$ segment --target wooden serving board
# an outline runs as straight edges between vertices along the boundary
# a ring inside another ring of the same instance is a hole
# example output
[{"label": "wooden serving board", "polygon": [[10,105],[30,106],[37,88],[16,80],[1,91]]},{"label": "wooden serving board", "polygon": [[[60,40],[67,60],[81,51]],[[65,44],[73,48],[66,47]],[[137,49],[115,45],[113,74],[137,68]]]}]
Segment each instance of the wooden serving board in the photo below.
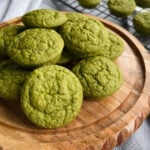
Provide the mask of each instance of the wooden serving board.
[{"label": "wooden serving board", "polygon": [[[106,98],[99,101],[92,101],[84,100],[82,108],[79,114],[75,120],[66,126],[61,128],[49,130],[50,129],[42,129],[34,125],[28,121],[22,112],[20,108],[20,104],[11,103],[7,103],[3,100],[0,100],[0,149],[7,150],[17,150],[15,149],[24,150],[69,150],[108,150],[121,143],[128,139],[139,127],[143,121],[148,115],[150,111],[150,57],[148,53],[144,48],[142,44],[133,36],[127,31],[121,27],[115,24],[105,20],[96,18],[100,21],[103,22],[106,27],[119,35],[125,42],[125,50],[123,54],[116,60],[117,65],[119,66],[123,73],[123,77],[124,81],[122,86],[116,93],[111,96]],[[17,18],[1,24],[0,25],[1,28],[10,24],[21,24],[21,18]]]}]

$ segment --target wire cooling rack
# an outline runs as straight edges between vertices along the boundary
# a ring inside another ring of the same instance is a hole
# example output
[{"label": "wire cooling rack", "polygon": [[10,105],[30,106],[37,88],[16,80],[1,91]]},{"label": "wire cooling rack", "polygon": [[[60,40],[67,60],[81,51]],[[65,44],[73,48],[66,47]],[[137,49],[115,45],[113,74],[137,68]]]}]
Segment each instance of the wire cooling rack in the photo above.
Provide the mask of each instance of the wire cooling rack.
[{"label": "wire cooling rack", "polygon": [[139,39],[143,44],[146,48],[147,49],[150,51],[150,37],[147,37],[139,35],[135,30],[133,26],[133,24],[132,20],[134,15],[141,12],[146,11],[150,11],[150,9],[145,9],[138,7],[137,7],[132,15],[126,18],[122,18],[116,17],[110,14],[107,4],[108,0],[102,0],[101,2],[96,8],[92,9],[87,9],[80,6],[77,0],[53,0],[53,2],[59,10],[75,11],[89,14],[103,18],[115,23],[123,27],[128,30],[128,31]]}]

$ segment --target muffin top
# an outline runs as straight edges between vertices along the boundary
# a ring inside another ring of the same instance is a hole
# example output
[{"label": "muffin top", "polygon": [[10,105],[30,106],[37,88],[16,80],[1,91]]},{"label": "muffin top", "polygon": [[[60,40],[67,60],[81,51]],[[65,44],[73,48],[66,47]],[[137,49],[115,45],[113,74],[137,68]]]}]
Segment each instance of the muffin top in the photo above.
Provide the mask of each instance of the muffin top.
[{"label": "muffin top", "polygon": [[[71,16],[69,20],[60,27],[60,32],[59,32],[63,38],[65,42],[65,45],[70,53],[76,56],[81,58],[85,58],[98,55],[102,51],[109,47],[108,32],[107,30],[102,23],[91,18],[86,17],[82,17],[76,13]],[[72,21],[73,16],[76,18],[78,18],[78,20],[74,21]]]},{"label": "muffin top", "polygon": [[0,89],[1,87],[0,93],[0,97],[4,98],[5,99],[13,101],[16,100],[20,100],[20,95],[22,86],[26,78],[29,74],[30,73],[29,71],[22,68],[17,64],[10,60],[6,60],[8,61],[3,61],[5,62],[0,63]]},{"label": "muffin top", "polygon": [[22,20],[25,25],[25,26],[35,28],[52,28],[57,27],[61,25],[68,20],[67,19],[67,18],[64,13],[60,12],[60,11],[45,9],[37,9],[39,10],[34,10],[30,12],[29,12],[22,16]]},{"label": "muffin top", "polygon": [[78,0],[79,4],[84,7],[88,8],[92,8],[97,6],[101,1],[102,0]]},{"label": "muffin top", "polygon": [[124,44],[123,40],[116,34],[112,32],[109,32],[108,38],[109,36],[110,45],[108,49],[105,49],[105,51],[101,51],[100,57],[101,56],[103,56],[108,58],[112,60],[114,60],[120,56],[124,50],[125,45]]},{"label": "muffin top", "polygon": [[57,32],[53,30],[47,29],[37,28],[39,29],[30,29],[26,30],[15,37],[8,48],[7,54],[8,52],[9,57],[17,63],[23,66],[28,67],[35,67],[40,66],[46,63],[56,63],[59,59],[63,49],[64,43],[63,39],[61,37]]},{"label": "muffin top", "polygon": [[109,0],[108,2],[108,6],[111,13],[119,17],[125,17],[131,14],[134,10],[136,6],[136,4],[134,0]]},{"label": "muffin top", "polygon": [[139,32],[145,34],[150,35],[150,10],[149,12],[145,12],[137,14],[133,19],[133,22],[136,30],[139,31],[141,31]]},{"label": "muffin top", "polygon": [[34,70],[27,79],[23,87],[22,92],[21,102],[23,110],[27,117],[35,124],[45,128],[54,128],[62,126],[68,123],[75,118],[79,111],[82,104],[83,94],[81,85],[78,79],[72,72],[65,68],[60,66],[54,65],[48,65]]},{"label": "muffin top", "polygon": [[83,87],[84,96],[90,98],[102,98],[106,96],[108,96],[112,94],[116,91],[118,90],[122,83],[122,76],[118,67],[110,60],[104,57],[100,56],[95,56],[97,57],[93,57],[80,61],[73,69],[73,71],[79,79]]},{"label": "muffin top", "polygon": [[0,57],[6,57],[7,55],[6,51],[8,46],[9,46],[10,42],[14,39],[14,37],[25,29],[25,27],[21,25],[11,25],[1,28],[0,29]]}]

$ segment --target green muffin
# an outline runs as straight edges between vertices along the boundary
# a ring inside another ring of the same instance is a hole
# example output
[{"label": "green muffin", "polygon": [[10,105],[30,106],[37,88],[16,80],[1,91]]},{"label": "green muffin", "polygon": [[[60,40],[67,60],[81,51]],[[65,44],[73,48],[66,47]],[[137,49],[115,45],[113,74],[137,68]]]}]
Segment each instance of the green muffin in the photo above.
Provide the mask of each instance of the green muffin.
[{"label": "green muffin", "polygon": [[78,0],[79,4],[84,7],[87,8],[93,8],[97,6],[101,1],[102,0]]},{"label": "green muffin", "polygon": [[85,59],[78,63],[73,69],[73,71],[79,79],[82,85],[84,94],[84,97],[93,98],[102,98],[111,95],[119,89],[122,83],[122,76],[120,71],[118,67],[110,60],[104,57],[98,56],[94,57],[93,57],[86,59]]},{"label": "green muffin", "polygon": [[149,12],[145,12],[137,14],[133,19],[134,28],[135,28],[137,32],[143,35],[145,35],[150,36],[150,10]]},{"label": "green muffin", "polygon": [[60,35],[55,31],[54,30],[38,28],[39,29],[29,29],[17,35],[11,43],[9,47],[7,52],[9,57],[14,61],[20,65],[24,67],[32,67],[30,68],[41,66],[44,64],[49,63],[53,64],[57,62],[60,58],[64,46],[64,42]]},{"label": "green muffin", "polygon": [[69,70],[63,67],[55,65],[48,65],[34,70],[27,79],[24,85],[22,90],[21,103],[22,108],[25,114],[29,120],[35,124],[44,128],[56,128],[67,124],[75,118],[80,110],[82,104],[83,98],[83,94],[82,87],[77,77]]},{"label": "green muffin", "polygon": [[117,34],[110,32],[109,33],[108,37],[110,41],[110,46],[107,50],[106,48],[105,51],[101,51],[100,57],[101,56],[103,56],[108,58],[112,60],[114,60],[118,58],[122,53],[124,50],[125,46],[123,41]]},{"label": "green muffin", "polygon": [[126,17],[132,14],[135,9],[136,5],[135,1],[133,0],[109,0],[108,3],[108,7],[111,13],[116,16],[121,17]]},{"label": "green muffin", "polygon": [[[101,53],[98,55],[106,57],[113,60],[120,56],[122,53],[124,49],[124,43],[122,39],[116,34],[111,32],[109,32],[108,34],[108,38],[107,42],[108,40],[110,41],[106,43],[109,43],[109,46],[104,49],[106,50],[102,50],[98,53]],[[74,13],[74,12],[72,13],[67,13],[66,15],[69,21],[75,22],[79,20],[83,20],[83,21],[87,19],[88,18],[84,15],[78,13]]]},{"label": "green muffin", "polygon": [[64,13],[60,12],[60,11],[45,9],[37,9],[39,10],[34,10],[30,12],[29,12],[22,16],[22,20],[25,26],[35,28],[53,28],[57,27],[61,25],[68,20],[67,19],[67,18]]},{"label": "green muffin", "polygon": [[150,8],[150,0],[135,0],[136,4],[141,7],[146,8]]},{"label": "green muffin", "polygon": [[61,56],[58,62],[56,63],[59,64],[65,64],[69,62],[73,59],[72,55],[69,54],[65,48],[64,48]]},{"label": "green muffin", "polygon": [[25,29],[24,26],[18,25],[11,25],[1,28],[0,29],[0,57],[7,57],[7,55],[6,50],[8,46],[9,46],[11,42],[14,38],[14,37]]},{"label": "green muffin", "polygon": [[1,87],[0,92],[0,97],[11,101],[18,100],[20,99],[20,95],[22,87],[23,84],[26,78],[29,74],[30,72],[22,68],[18,65],[12,61],[10,60],[6,60],[8,61],[5,61],[1,63],[0,64],[0,89]]},{"label": "green muffin", "polygon": [[78,13],[72,15],[77,17],[74,18],[78,18],[78,20],[72,21],[72,19],[70,19],[60,27],[60,31],[59,32],[63,38],[65,43],[65,45],[70,53],[77,57],[81,58],[85,58],[94,56],[98,55],[103,51],[109,47],[108,31],[107,30],[102,23],[91,18],[85,17],[87,16],[83,17],[80,15],[76,14]]}]

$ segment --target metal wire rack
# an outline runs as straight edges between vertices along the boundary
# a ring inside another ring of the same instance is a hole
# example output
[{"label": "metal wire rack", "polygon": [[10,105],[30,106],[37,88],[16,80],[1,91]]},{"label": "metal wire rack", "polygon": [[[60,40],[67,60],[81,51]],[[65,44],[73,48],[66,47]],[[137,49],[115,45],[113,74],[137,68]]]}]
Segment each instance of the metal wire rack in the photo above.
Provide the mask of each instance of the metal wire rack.
[{"label": "metal wire rack", "polygon": [[137,7],[132,15],[126,18],[122,18],[116,17],[110,14],[107,4],[108,0],[102,0],[102,1],[96,8],[92,9],[87,9],[80,6],[77,0],[53,0],[53,2],[59,10],[75,11],[89,14],[103,18],[115,23],[123,27],[128,30],[128,31],[139,39],[143,44],[146,48],[147,49],[150,51],[150,37],[141,36],[141,35],[136,32],[133,26],[133,24],[132,20],[135,14],[145,11],[150,11],[150,9],[145,9],[138,7]]}]

